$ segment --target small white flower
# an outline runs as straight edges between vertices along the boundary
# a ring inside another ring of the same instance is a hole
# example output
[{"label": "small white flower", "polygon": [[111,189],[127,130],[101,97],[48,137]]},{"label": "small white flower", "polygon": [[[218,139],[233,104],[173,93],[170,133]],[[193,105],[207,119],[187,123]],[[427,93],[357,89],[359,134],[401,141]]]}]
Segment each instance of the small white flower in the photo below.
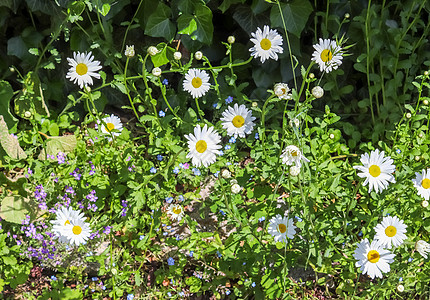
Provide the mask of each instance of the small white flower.
[{"label": "small white flower", "polygon": [[152,69],[152,74],[157,77],[161,76],[162,70],[158,67],[156,67]]},{"label": "small white flower", "polygon": [[219,149],[223,146],[220,145],[221,139],[220,135],[214,130],[214,127],[209,127],[209,129],[205,123],[203,130],[198,124],[194,129],[194,134],[185,135],[185,137],[188,141],[188,146],[190,151],[187,155],[187,158],[192,158],[192,164],[197,167],[203,165],[207,167],[216,161],[216,157],[219,153]]},{"label": "small white flower", "polygon": [[183,57],[182,56],[181,52],[177,51],[175,52],[174,52],[173,56],[175,60],[179,60]]},{"label": "small white flower", "polygon": [[193,98],[197,98],[201,97],[206,94],[209,90],[210,89],[209,76],[206,71],[197,69],[189,69],[186,75],[185,74],[185,79],[183,83],[183,89],[187,91],[191,94]]},{"label": "small white flower", "polygon": [[128,46],[127,44],[125,52],[125,56],[129,58],[134,57],[135,53],[134,45]]},{"label": "small white flower", "polygon": [[185,214],[184,209],[181,205],[177,204],[171,204],[168,209],[167,213],[170,217],[172,220],[176,220],[180,221],[184,216]]},{"label": "small white flower", "polygon": [[309,162],[309,160],[303,156],[300,150],[297,146],[293,145],[290,145],[286,147],[281,155],[282,160],[284,164],[288,165],[292,165],[295,162],[296,166],[301,167],[301,160],[306,161],[304,162]]},{"label": "small white flower", "polygon": [[430,251],[430,244],[422,240],[420,240],[416,242],[415,247],[416,251],[417,251],[426,259],[428,258],[427,253],[429,253]]},{"label": "small white flower", "polygon": [[399,292],[403,292],[405,288],[404,287],[402,284],[399,284],[397,287],[397,291]]},{"label": "small white flower", "polygon": [[196,60],[201,60],[203,57],[203,53],[201,51],[197,51],[194,56]]},{"label": "small white flower", "polygon": [[324,93],[324,92],[323,88],[319,86],[315,86],[312,90],[311,92],[314,97],[318,99],[319,98],[323,97]]},{"label": "small white flower", "polygon": [[291,176],[295,176],[294,177],[299,175],[300,173],[301,168],[298,166],[294,165],[290,167],[289,171]]},{"label": "small white flower", "polygon": [[283,217],[279,214],[277,215],[271,219],[268,228],[268,232],[273,236],[275,241],[278,242],[286,242],[288,238],[293,239],[296,232],[296,230],[295,232],[296,227],[293,223],[293,219],[287,218],[288,217]]},{"label": "small white flower", "polygon": [[363,184],[365,187],[369,182],[369,194],[373,188],[377,194],[381,192],[388,187],[389,182],[395,183],[395,178],[391,173],[395,172],[395,167],[393,164],[393,160],[389,156],[384,158],[384,151],[381,152],[377,149],[368,154],[369,153],[362,154],[360,160],[363,166],[354,166],[353,168],[362,172],[357,174],[360,178],[366,178]]},{"label": "small white flower", "polygon": [[426,200],[429,200],[430,196],[430,169],[425,169],[427,170],[422,170],[422,173],[415,172],[416,178],[411,180],[414,184],[414,186],[418,191],[418,195],[422,197]]},{"label": "small white flower", "polygon": [[429,202],[427,200],[423,200],[421,204],[423,208],[427,208],[429,206]]},{"label": "small white flower", "polygon": [[70,67],[68,73],[66,74],[66,78],[70,79],[73,83],[77,82],[81,89],[82,88],[88,85],[92,85],[93,81],[92,77],[99,79],[100,75],[96,72],[102,68],[99,61],[94,61],[94,57],[91,51],[87,53],[73,52],[73,58],[67,58]]},{"label": "small white flower", "polygon": [[376,277],[382,278],[382,273],[386,273],[390,271],[390,266],[388,265],[394,261],[395,254],[393,254],[389,251],[384,249],[377,241],[373,241],[370,245],[367,238],[366,238],[359,243],[358,244],[357,248],[354,252],[354,257],[357,261],[355,265],[360,268],[363,274],[368,274],[372,279]]},{"label": "small white flower", "polygon": [[282,43],[283,41],[282,36],[275,30],[270,29],[269,26],[265,25],[262,31],[259,27],[255,33],[251,33],[252,38],[250,40],[254,43],[254,47],[251,47],[249,50],[254,58],[260,57],[261,62],[264,63],[266,59],[273,58],[271,59],[278,60],[278,53],[283,53]]},{"label": "small white flower", "polygon": [[242,187],[238,184],[236,183],[232,185],[231,188],[231,192],[235,194],[237,194],[241,192],[242,191]]},{"label": "small white flower", "polygon": [[342,48],[337,45],[336,41],[328,39],[323,39],[319,38],[319,44],[313,45],[315,51],[313,52],[312,59],[314,61],[318,64],[321,72],[325,71],[327,73],[331,72],[332,70],[336,70],[342,63],[343,56],[342,55]]},{"label": "small white flower", "polygon": [[[101,129],[103,133],[109,134],[109,136],[111,132],[113,136],[119,136],[122,130],[123,130],[123,126],[121,122],[120,118],[112,114],[108,117],[104,117],[103,122],[107,125],[101,125]],[[97,123],[100,125],[100,122]],[[107,138],[110,139],[112,138]]]},{"label": "small white flower", "polygon": [[396,247],[400,246],[407,237],[405,236],[407,226],[397,216],[391,217],[393,216],[387,216],[383,218],[381,223],[377,225],[374,229],[376,233],[374,239],[379,241],[382,247],[390,249],[392,245]]},{"label": "small white flower", "polygon": [[32,116],[32,112],[28,111],[25,111],[24,116],[26,118],[30,118]]},{"label": "small white flower", "polygon": [[274,92],[276,96],[280,99],[284,99],[287,100],[292,98],[292,96],[290,92],[291,91],[287,84],[285,83],[278,83],[274,85]]},{"label": "small white flower", "polygon": [[332,132],[329,136],[330,139],[334,139],[335,137],[335,136]]},{"label": "small white flower", "polygon": [[221,175],[222,177],[227,179],[231,177],[231,173],[228,169],[224,169],[221,173]]},{"label": "small white flower", "polygon": [[154,56],[159,53],[159,51],[155,46],[151,46],[147,49],[147,53],[151,56]]},{"label": "small white flower", "polygon": [[228,136],[234,136],[235,138],[238,136],[244,138],[246,134],[251,133],[255,124],[253,122],[256,118],[252,116],[252,112],[248,109],[243,104],[239,106],[236,102],[233,107],[229,106],[222,114],[222,118],[219,120],[223,121],[222,125],[225,130],[226,128]]}]

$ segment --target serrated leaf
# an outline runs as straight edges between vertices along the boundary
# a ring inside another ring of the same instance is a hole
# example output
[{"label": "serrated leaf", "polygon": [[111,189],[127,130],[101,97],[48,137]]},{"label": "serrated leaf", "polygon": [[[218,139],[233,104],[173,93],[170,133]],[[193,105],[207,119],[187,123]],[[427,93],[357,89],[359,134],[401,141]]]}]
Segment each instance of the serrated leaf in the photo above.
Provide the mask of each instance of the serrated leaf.
[{"label": "serrated leaf", "polygon": [[171,13],[171,8],[161,2],[157,5],[157,9],[149,16],[146,26],[145,30],[145,34],[154,37],[163,37],[168,41],[172,40],[175,34],[175,27],[174,23],[170,21]]},{"label": "serrated leaf", "polygon": [[[53,137],[49,137],[47,142],[46,145],[46,154],[56,156],[60,151],[64,153],[69,153],[73,151],[76,147],[77,145],[77,140],[75,135],[67,135],[65,136]],[[44,160],[46,157],[45,153],[44,148],[39,155],[37,159]]]},{"label": "serrated leaf", "polygon": [[28,158],[26,154],[20,146],[18,140],[14,137],[9,134],[8,128],[6,123],[4,120],[3,115],[0,115],[0,144],[5,151],[7,155],[14,159],[23,159]]},{"label": "serrated leaf", "polygon": [[[286,3],[281,3],[281,8],[284,19],[286,23],[286,27],[287,31],[291,33],[300,38],[302,32],[306,24],[309,17],[313,10],[312,6],[308,0],[296,0]],[[283,28],[282,20],[278,6],[273,6],[271,10],[270,19],[273,27],[279,27]]]}]

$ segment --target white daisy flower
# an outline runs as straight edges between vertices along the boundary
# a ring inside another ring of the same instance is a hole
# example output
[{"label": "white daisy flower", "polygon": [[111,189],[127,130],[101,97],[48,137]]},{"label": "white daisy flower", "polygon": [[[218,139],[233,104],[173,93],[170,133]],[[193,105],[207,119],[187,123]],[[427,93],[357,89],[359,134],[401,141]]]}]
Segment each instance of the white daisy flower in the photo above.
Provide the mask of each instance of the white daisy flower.
[{"label": "white daisy flower", "polygon": [[400,246],[407,237],[405,234],[407,226],[397,216],[391,217],[393,216],[387,216],[383,218],[381,223],[377,225],[374,229],[376,233],[374,239],[379,241],[381,245],[386,248],[391,248],[392,245],[396,247]]},{"label": "white daisy flower", "polygon": [[113,136],[119,136],[122,130],[123,130],[123,126],[119,117],[118,117],[113,114],[109,116],[104,118],[103,121],[106,125],[101,125],[101,130],[102,132],[110,135],[112,133]]},{"label": "white daisy flower", "polygon": [[423,257],[427,259],[428,256],[427,253],[430,253],[430,244],[422,240],[420,240],[416,242],[415,247],[416,251],[418,251]]},{"label": "white daisy flower", "polygon": [[426,169],[428,170],[422,170],[422,174],[415,172],[416,178],[411,180],[412,181],[417,189],[420,196],[427,200],[429,200],[430,196],[430,169]]},{"label": "white daisy flower", "polygon": [[292,98],[292,96],[290,92],[291,90],[286,83],[278,83],[274,85],[274,92],[276,96],[280,99],[282,99],[287,100]]},{"label": "white daisy flower", "polygon": [[75,83],[77,82],[81,89],[85,86],[92,85],[93,81],[92,77],[99,79],[100,75],[96,72],[102,68],[99,61],[93,61],[94,57],[91,51],[88,53],[73,52],[73,58],[67,58],[70,67],[66,77]]},{"label": "white daisy flower", "polygon": [[185,79],[183,83],[183,89],[187,91],[191,94],[193,98],[197,98],[201,97],[206,94],[206,93],[210,88],[209,77],[208,73],[204,70],[194,69],[189,69],[186,75],[185,74]]},{"label": "white daisy flower", "polygon": [[288,218],[286,217],[282,217],[279,214],[277,215],[271,219],[269,224],[268,229],[269,234],[271,234],[276,242],[280,241],[285,242],[287,241],[287,237],[291,239],[293,239],[294,235],[295,235],[296,231],[295,232],[296,227],[293,223],[293,219]]},{"label": "white daisy flower", "polygon": [[357,261],[355,265],[360,268],[363,274],[368,274],[372,279],[376,277],[382,278],[382,273],[386,273],[390,271],[390,266],[388,265],[394,261],[395,254],[393,254],[389,251],[384,249],[379,243],[378,241],[373,241],[370,245],[367,238],[358,243],[357,249],[354,252],[354,257]]},{"label": "white daisy flower", "polygon": [[319,38],[319,44],[313,45],[315,50],[313,53],[312,60],[319,64],[320,71],[328,73],[336,69],[341,65],[343,57],[342,54],[342,48],[337,45],[336,41],[328,39],[323,39]]},{"label": "white daisy flower", "polygon": [[243,104],[239,106],[236,102],[233,107],[229,106],[222,114],[221,121],[225,121],[222,124],[223,128],[227,130],[227,135],[236,137],[238,136],[244,138],[246,134],[250,134],[252,131],[255,124],[253,122],[256,118],[252,116],[252,112],[248,109]]},{"label": "white daisy flower", "polygon": [[265,25],[262,31],[259,27],[255,33],[251,33],[252,38],[250,39],[255,45],[248,50],[252,52],[251,55],[255,58],[261,57],[259,58],[263,64],[265,60],[271,58],[277,61],[278,57],[277,53],[283,53],[282,45],[283,41],[282,36],[275,30],[270,29],[269,26]]},{"label": "white daisy flower", "polygon": [[362,154],[360,160],[363,166],[354,166],[354,168],[362,172],[357,174],[360,178],[366,178],[363,184],[365,186],[369,182],[369,194],[373,188],[377,194],[386,188],[387,188],[389,182],[395,183],[395,178],[391,173],[395,172],[395,167],[393,164],[393,160],[388,156],[384,158],[384,151],[380,152],[378,148],[369,154],[368,153]]},{"label": "white daisy flower", "polygon": [[180,221],[184,216],[185,214],[184,209],[181,205],[177,204],[171,204],[168,209],[167,213],[170,217],[172,220],[176,220]]},{"label": "white daisy flower", "polygon": [[206,168],[207,167],[216,161],[216,155],[219,154],[219,149],[223,146],[219,145],[221,139],[220,135],[214,130],[214,127],[209,127],[209,129],[205,123],[203,130],[198,124],[194,129],[194,134],[185,135],[185,137],[188,141],[188,146],[190,151],[187,155],[187,158],[191,158],[193,166],[199,167],[203,164]]},{"label": "white daisy flower", "polygon": [[68,239],[65,235],[66,226],[71,224],[71,222],[75,220],[84,221],[86,219],[83,213],[81,213],[78,209],[77,211],[70,207],[66,208],[64,206],[60,208],[55,212],[56,216],[56,220],[49,221],[53,224],[53,227],[52,231],[54,232],[61,242],[66,242],[69,240]]},{"label": "white daisy flower", "polygon": [[77,247],[81,244],[83,244],[87,241],[91,234],[89,224],[79,219],[71,220],[70,224],[67,224],[63,233],[63,235],[67,238],[69,243],[73,245],[74,243]]},{"label": "white daisy flower", "polygon": [[286,147],[281,155],[282,160],[284,164],[288,165],[292,165],[295,162],[296,166],[301,167],[301,160],[306,161],[304,162],[309,162],[309,160],[303,156],[300,150],[297,146],[293,145],[290,145]]}]

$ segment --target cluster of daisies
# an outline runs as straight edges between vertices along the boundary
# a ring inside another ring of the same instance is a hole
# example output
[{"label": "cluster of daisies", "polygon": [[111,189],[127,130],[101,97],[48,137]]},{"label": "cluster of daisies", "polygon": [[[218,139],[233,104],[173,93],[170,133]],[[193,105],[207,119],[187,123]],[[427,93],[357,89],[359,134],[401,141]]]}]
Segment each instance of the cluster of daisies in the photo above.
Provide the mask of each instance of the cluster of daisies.
[{"label": "cluster of daisies", "polygon": [[[361,268],[362,274],[367,274],[372,278],[377,277],[382,278],[382,274],[390,271],[389,264],[393,262],[395,255],[389,250],[392,246],[396,247],[400,246],[407,237],[405,235],[407,226],[398,217],[386,216],[374,229],[376,233],[373,241],[369,242],[367,238],[361,241],[354,253],[354,257],[357,261],[356,266]],[[395,179],[393,175],[395,168],[393,161],[389,156],[385,156],[384,150],[380,152],[377,148],[369,153],[362,154],[360,160],[363,166],[354,166],[354,168],[360,171],[357,175],[362,178],[365,178],[363,185],[369,185],[369,193],[373,190],[378,194],[388,187],[389,183],[395,183]],[[414,185],[417,189],[419,195],[425,198],[426,203],[430,196],[430,168],[419,173],[415,172],[416,178],[412,180]],[[421,240],[416,243],[416,250],[427,259],[427,252],[430,252],[430,244]]]},{"label": "cluster of daisies", "polygon": [[89,223],[85,222],[86,218],[83,213],[77,210],[73,210],[70,206],[68,208],[64,207],[64,206],[55,211],[56,219],[50,222],[53,224],[53,231],[60,242],[67,243],[78,246],[85,243],[87,241],[91,234]]}]

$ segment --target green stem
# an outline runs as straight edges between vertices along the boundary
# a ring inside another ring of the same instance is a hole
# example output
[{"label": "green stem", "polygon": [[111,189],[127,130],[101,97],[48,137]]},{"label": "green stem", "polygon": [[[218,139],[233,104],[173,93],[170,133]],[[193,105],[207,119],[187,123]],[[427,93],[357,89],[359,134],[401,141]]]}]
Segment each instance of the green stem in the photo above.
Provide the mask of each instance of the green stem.
[{"label": "green stem", "polygon": [[165,88],[161,81],[160,77],[158,77],[158,81],[160,88],[162,96],[166,104],[170,110],[178,120],[182,122],[182,120],[176,113],[172,108],[166,97],[165,93]]},{"label": "green stem", "polygon": [[126,89],[127,95],[128,98],[133,111],[138,121],[140,122],[139,117],[139,116],[134,105],[134,103],[130,95],[130,91],[127,84],[127,77],[126,77],[128,66],[129,61],[129,57],[127,57],[124,72],[124,85]]},{"label": "green stem", "polygon": [[146,76],[146,63],[147,59],[149,56],[149,54],[147,54],[144,59],[143,61],[142,70],[142,78],[144,82],[146,90],[146,94],[148,95],[149,99],[154,111],[154,115],[156,118],[160,127],[162,127],[161,122],[158,116],[156,107],[154,103],[156,103],[156,100],[153,99],[150,90]]},{"label": "green stem", "polygon": [[[212,67],[199,68],[200,70],[204,70],[221,69],[235,67],[236,67],[248,64],[253,59],[252,55],[249,59],[243,62],[233,64],[229,64],[220,66]],[[166,71],[165,73],[169,72],[170,71]]]},{"label": "green stem", "polygon": [[61,24],[58,28],[53,34],[52,38],[51,39],[46,46],[42,51],[42,52],[39,56],[37,63],[36,64],[35,71],[36,73],[40,65],[42,59],[45,53],[51,45],[58,37],[63,28],[64,24],[67,22],[68,18],[65,18]]},{"label": "green stem", "polygon": [[121,54],[124,50],[124,48],[127,36],[131,26],[133,23],[135,19],[137,14],[140,10],[141,4],[142,4],[144,0],[141,0],[132,18],[129,23],[125,32],[121,48]]},{"label": "green stem", "polygon": [[369,29],[370,23],[369,25],[370,20],[370,16],[371,0],[368,0],[368,5],[366,15],[365,27],[366,37],[366,49],[367,53],[366,58],[366,73],[367,81],[369,92],[369,98],[371,113],[372,119],[372,123],[375,124],[375,119],[373,107],[372,99],[373,94],[370,91],[370,44]]}]

